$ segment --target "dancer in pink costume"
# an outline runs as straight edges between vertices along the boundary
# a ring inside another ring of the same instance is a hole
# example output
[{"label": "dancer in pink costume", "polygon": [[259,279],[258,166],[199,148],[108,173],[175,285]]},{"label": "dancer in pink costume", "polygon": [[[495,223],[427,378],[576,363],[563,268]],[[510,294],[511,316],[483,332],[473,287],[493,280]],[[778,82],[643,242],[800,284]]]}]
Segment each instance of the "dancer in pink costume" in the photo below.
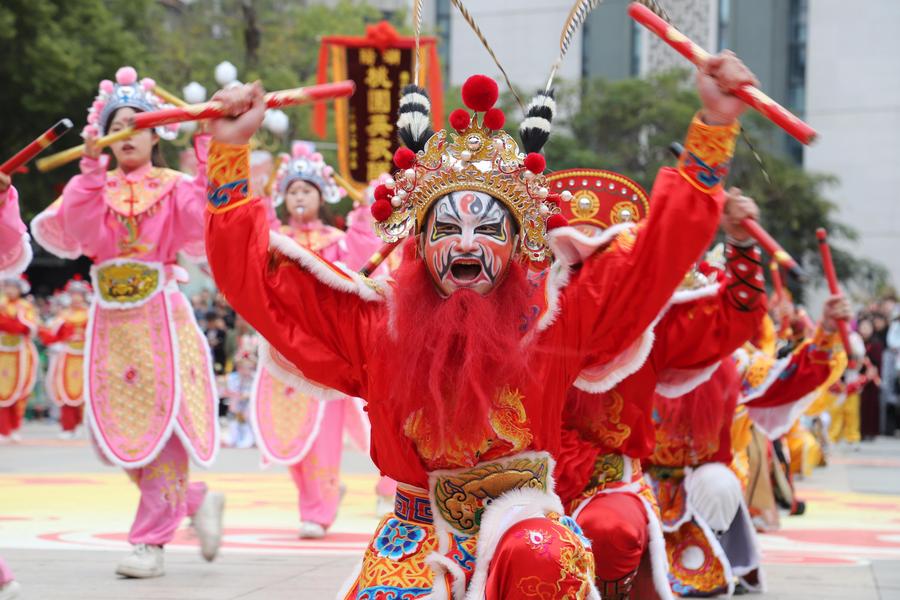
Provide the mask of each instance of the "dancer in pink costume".
[{"label": "dancer in pink costume", "polygon": [[[32,257],[32,252],[26,227],[20,216],[17,190],[11,186],[10,177],[0,171],[0,277],[4,278],[17,276],[26,268]],[[19,597],[20,586],[6,562],[0,556],[0,600],[13,600]]]},{"label": "dancer in pink costume", "polygon": [[119,563],[116,573],[130,577],[156,577],[164,574],[163,546],[170,541],[185,516],[192,516],[204,559],[215,559],[220,542],[224,496],[207,492],[204,484],[188,482],[188,455],[202,467],[213,463],[219,447],[217,396],[208,347],[187,300],[178,287],[188,276],[176,263],[176,253],[202,245],[207,135],[196,136],[197,175],[193,179],[153,164],[159,138],[172,139],[176,133],[171,129],[144,130],[111,146],[118,168],[107,172],[108,159],[95,145],[96,137],[122,130],[134,113],[162,108],[151,79],[139,80],[133,67],[120,68],[114,81],[102,80],[83,134],[87,142],[80,173],[67,184],[61,197],[31,222],[36,241],[53,253],[66,259],[85,254],[95,262],[90,273],[95,294],[90,310],[86,336],[84,393],[88,418],[94,440],[108,460],[126,469],[142,495],[128,539],[135,549]]},{"label": "dancer in pink costume", "polygon": [[[268,348],[263,343],[252,399],[252,419],[258,444],[266,460],[287,465],[299,494],[300,538],[322,538],[335,519],[341,496],[339,475],[344,429],[363,451],[369,450],[369,425],[359,400],[310,390],[267,360]],[[284,207],[287,219],[276,231],[334,263],[339,262],[351,268],[360,268],[381,245],[373,230],[370,212],[367,206],[358,206],[348,216],[348,229],[346,233],[323,222],[328,210],[324,205],[337,203],[346,193],[335,181],[332,169],[309,143],[294,142],[291,156],[283,155],[273,187],[275,205]],[[380,497],[392,497],[396,485],[383,477],[376,489]]]}]

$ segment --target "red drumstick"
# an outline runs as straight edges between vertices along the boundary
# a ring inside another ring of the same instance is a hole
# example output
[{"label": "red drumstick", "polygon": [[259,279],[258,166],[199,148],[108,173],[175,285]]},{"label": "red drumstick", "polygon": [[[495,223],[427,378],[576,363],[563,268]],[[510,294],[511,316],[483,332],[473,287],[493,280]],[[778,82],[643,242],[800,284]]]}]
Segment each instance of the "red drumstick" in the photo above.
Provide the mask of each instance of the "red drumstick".
[{"label": "red drumstick", "polygon": [[805,278],[805,274],[800,266],[766,230],[756,221],[750,218],[746,218],[741,221],[742,226],[763,248],[777,263],[783,266],[794,274],[798,279],[802,280]]},{"label": "red drumstick", "polygon": [[0,171],[8,175],[12,174],[21,167],[70,130],[73,126],[72,122],[68,119],[62,119],[30,143],[0,166]]},{"label": "red drumstick", "polygon": [[[843,295],[839,286],[829,246],[827,242],[827,231],[823,228],[818,228],[816,234],[819,242],[819,246],[823,268],[831,295]],[[849,341],[849,326],[845,319],[839,319],[837,323],[842,342],[849,359],[851,352],[851,347]]]},{"label": "red drumstick", "polygon": [[[347,97],[353,94],[355,87],[354,81],[345,80],[339,82],[316,85],[272,92],[265,94],[265,101],[268,108],[276,108],[311,103],[338,98]],[[218,118],[223,116],[221,103],[214,100],[209,102],[155,111],[138,113],[133,118],[133,127],[138,130],[187,121]]]},{"label": "red drumstick", "polygon": [[377,251],[371,256],[365,265],[359,272],[359,273],[365,277],[369,277],[383,262],[400,244],[404,240],[397,240],[399,241],[386,243]]},{"label": "red drumstick", "polygon": [[[772,121],[803,144],[809,144],[816,139],[817,133],[810,126],[755,87],[749,84],[744,84],[731,92],[737,97]],[[634,2],[629,5],[628,12],[632,18],[654,33],[699,68],[712,56],[663,19],[641,4]]]}]

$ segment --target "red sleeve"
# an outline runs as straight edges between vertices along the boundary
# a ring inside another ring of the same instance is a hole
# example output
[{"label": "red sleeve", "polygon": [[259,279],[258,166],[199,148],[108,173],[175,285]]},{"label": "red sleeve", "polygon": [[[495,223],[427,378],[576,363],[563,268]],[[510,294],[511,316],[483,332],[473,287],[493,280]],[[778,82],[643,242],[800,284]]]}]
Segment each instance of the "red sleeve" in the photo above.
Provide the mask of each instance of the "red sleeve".
[{"label": "red sleeve", "polygon": [[29,326],[15,317],[11,317],[4,315],[0,315],[0,331],[18,335],[27,335],[31,332]]},{"label": "red sleeve", "polygon": [[206,250],[215,281],[231,305],[281,354],[314,383],[353,396],[366,397],[366,353],[370,328],[380,314],[382,305],[376,293],[362,283],[310,252],[274,235],[271,240],[265,208],[259,199],[248,199],[249,147],[213,143],[210,149],[208,168],[209,187],[206,226]]},{"label": "red sleeve", "polygon": [[625,231],[605,250],[587,258],[579,269],[572,274],[571,280],[561,295],[559,323],[563,328],[565,339],[575,347],[575,354],[582,359],[579,369],[610,361],[639,338],[658,316],[691,266],[709,244],[717,227],[722,206],[722,194],[710,194],[692,186],[676,169],[664,168],[659,172],[651,197],[651,210],[648,219],[638,227],[637,234]]},{"label": "red sleeve", "polygon": [[762,269],[759,252],[754,248],[738,248],[729,244],[727,251],[726,277],[715,296],[674,305],[667,313],[657,328],[653,356],[658,369],[698,369],[710,366],[730,355],[754,335],[766,311],[766,301],[763,284]]},{"label": "red sleeve", "polygon": [[745,403],[751,408],[764,408],[781,406],[800,400],[827,382],[834,369],[833,354],[841,348],[837,334],[827,334],[819,327],[812,340],[806,342],[796,349],[792,354],[777,361],[766,361],[758,357],[750,358],[751,362],[743,377],[742,388]]}]

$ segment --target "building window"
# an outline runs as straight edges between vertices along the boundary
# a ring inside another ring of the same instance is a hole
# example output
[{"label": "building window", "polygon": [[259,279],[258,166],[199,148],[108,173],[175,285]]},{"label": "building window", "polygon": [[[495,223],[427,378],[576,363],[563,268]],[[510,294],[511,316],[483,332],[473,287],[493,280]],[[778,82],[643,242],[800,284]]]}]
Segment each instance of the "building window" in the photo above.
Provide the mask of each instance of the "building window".
[{"label": "building window", "polygon": [[803,113],[805,106],[805,86],[806,64],[807,30],[808,0],[790,0],[789,15],[788,70],[788,103],[790,108],[796,112]]},{"label": "building window", "polygon": [[451,21],[451,15],[450,0],[438,0],[435,4],[435,23],[438,40],[438,53],[442,68],[444,82],[449,81],[450,65]]},{"label": "building window", "polygon": [[637,77],[641,76],[641,69],[642,47],[641,47],[643,27],[639,25],[636,21],[631,20],[630,47],[629,73],[631,77]]},{"label": "building window", "polygon": [[[790,0],[788,20],[788,46],[787,97],[788,107],[801,117],[805,111],[806,55],[807,45],[807,37],[808,0]],[[788,145],[789,153],[795,161],[802,164],[803,156],[803,146],[791,138]]]},{"label": "building window", "polygon": [[731,20],[731,6],[732,0],[718,0],[718,7],[717,50],[720,52],[730,46],[729,28]]}]

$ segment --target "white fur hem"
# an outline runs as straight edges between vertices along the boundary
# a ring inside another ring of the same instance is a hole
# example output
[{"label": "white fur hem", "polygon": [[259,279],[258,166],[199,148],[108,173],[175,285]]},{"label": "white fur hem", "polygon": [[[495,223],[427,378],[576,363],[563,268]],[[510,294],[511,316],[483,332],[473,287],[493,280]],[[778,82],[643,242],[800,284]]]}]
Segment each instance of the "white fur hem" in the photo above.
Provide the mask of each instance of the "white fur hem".
[{"label": "white fur hem", "polygon": [[0,278],[8,278],[17,277],[26,270],[33,257],[33,253],[28,233],[23,233],[18,247],[19,251],[19,257],[11,264],[4,269],[0,270]]},{"label": "white fur hem", "polygon": [[346,395],[336,390],[318,384],[309,379],[292,363],[265,340],[261,338],[258,350],[261,367],[267,369],[273,376],[307,394],[326,401],[343,399]]},{"label": "white fur hem", "polygon": [[721,360],[705,368],[699,369],[667,369],[660,373],[657,383],[655,391],[662,396],[674,399],[678,398],[690,392],[700,385],[708,381],[719,367],[721,363]]},{"label": "white fur hem", "polygon": [[574,384],[577,388],[589,393],[597,394],[605,392],[613,388],[619,383],[636,372],[643,366],[650,354],[655,340],[655,327],[669,309],[667,305],[644,332],[630,347],[607,363],[582,370]]},{"label": "white fur hem", "polygon": [[676,290],[670,300],[671,304],[682,304],[705,298],[714,297],[720,292],[720,283],[713,283],[694,289],[690,289]]},{"label": "white fur hem", "polygon": [[771,440],[775,440],[786,434],[797,420],[802,416],[818,396],[819,388],[792,403],[771,407],[754,407],[751,402],[748,406],[748,413],[754,424]]},{"label": "white fur hem", "polygon": [[30,223],[31,233],[37,243],[51,253],[60,258],[72,260],[79,258],[83,253],[81,247],[65,248],[49,241],[43,234],[43,228],[46,222],[57,219],[58,215],[58,210],[52,210],[48,208],[33,218]]},{"label": "white fur hem", "polygon": [[[274,455],[269,447],[268,440],[262,435],[259,423],[258,410],[258,404],[260,400],[259,384],[263,371],[266,367],[261,364],[257,366],[251,390],[250,409],[251,413],[250,418],[251,424],[258,447],[265,460],[271,463],[290,466],[302,461],[308,453],[319,434],[324,414],[324,406],[318,406],[313,427],[305,443],[298,451],[287,457],[281,458]],[[318,398],[310,397],[305,401],[312,402],[319,402]],[[278,378],[270,370],[269,377]]]},{"label": "white fur hem", "polygon": [[384,297],[367,284],[363,277],[341,265],[333,265],[298,244],[290,238],[274,231],[269,231],[269,247],[280,252],[297,263],[312,274],[321,282],[337,290],[357,295],[364,300],[374,302],[383,301]]}]

